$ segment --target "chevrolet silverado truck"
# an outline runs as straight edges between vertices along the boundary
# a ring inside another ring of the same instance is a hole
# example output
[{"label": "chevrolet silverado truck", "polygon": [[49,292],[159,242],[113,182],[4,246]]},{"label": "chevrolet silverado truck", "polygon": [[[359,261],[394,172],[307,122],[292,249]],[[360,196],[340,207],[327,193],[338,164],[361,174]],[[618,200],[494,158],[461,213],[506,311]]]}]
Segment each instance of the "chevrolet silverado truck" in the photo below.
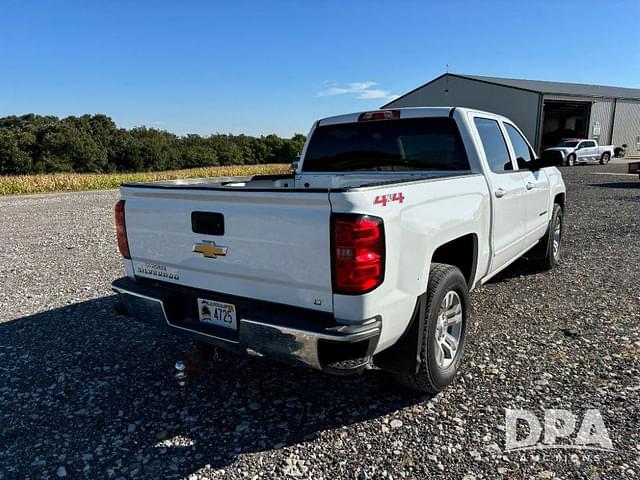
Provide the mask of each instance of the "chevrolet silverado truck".
[{"label": "chevrolet silverado truck", "polygon": [[184,334],[200,342],[236,352],[303,365],[335,374],[353,373],[371,366],[393,372],[400,383],[424,392],[439,392],[454,380],[463,355],[470,316],[469,290],[487,281],[526,253],[548,269],[560,261],[566,189],[559,171],[547,160],[538,158],[520,130],[508,118],[470,109],[437,107],[371,111],[324,118],[314,124],[294,171],[288,175],[201,179],[124,184],[115,210],[117,238],[127,275],[111,284],[120,299],[119,312]]},{"label": "chevrolet silverado truck", "polygon": [[610,159],[614,157],[615,146],[611,145],[606,146],[600,145],[594,140],[571,138],[561,140],[556,146],[544,150],[543,157],[549,158],[554,154],[562,158],[563,164],[570,166],[587,163],[599,163],[603,165],[607,164]]}]

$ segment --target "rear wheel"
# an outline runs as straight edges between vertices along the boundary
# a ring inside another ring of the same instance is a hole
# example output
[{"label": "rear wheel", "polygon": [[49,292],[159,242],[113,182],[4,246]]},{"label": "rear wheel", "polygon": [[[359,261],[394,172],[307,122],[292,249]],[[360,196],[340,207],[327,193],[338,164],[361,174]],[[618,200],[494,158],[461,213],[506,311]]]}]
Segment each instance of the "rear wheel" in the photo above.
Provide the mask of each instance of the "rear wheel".
[{"label": "rear wheel", "polygon": [[470,307],[469,295],[466,280],[458,268],[450,265],[433,263],[430,270],[426,303],[426,313],[420,357],[421,361],[418,372],[413,374],[396,374],[396,380],[403,385],[422,392],[437,393],[454,381],[462,359],[465,343],[466,330]]},{"label": "rear wheel", "polygon": [[600,164],[604,165],[608,164],[608,163],[610,159],[610,154],[608,153],[603,153],[603,154],[600,160]]},{"label": "rear wheel", "polygon": [[544,269],[550,269],[556,266],[560,263],[563,232],[563,211],[560,205],[556,203],[553,208],[553,213],[546,235],[541,239],[539,244],[534,249],[533,259]]},{"label": "rear wheel", "polygon": [[572,154],[568,156],[566,161],[568,166],[574,167],[576,160],[576,156],[573,154]]}]

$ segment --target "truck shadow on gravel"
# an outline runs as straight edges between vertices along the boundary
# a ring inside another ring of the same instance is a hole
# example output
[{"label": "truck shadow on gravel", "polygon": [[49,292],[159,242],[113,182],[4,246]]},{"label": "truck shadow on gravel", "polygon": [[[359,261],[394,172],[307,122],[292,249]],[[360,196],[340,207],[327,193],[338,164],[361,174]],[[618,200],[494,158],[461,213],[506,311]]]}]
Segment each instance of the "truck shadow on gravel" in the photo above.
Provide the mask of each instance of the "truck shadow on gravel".
[{"label": "truck shadow on gravel", "polygon": [[524,257],[517,260],[511,265],[486,282],[486,285],[506,283],[513,279],[516,279],[525,276],[538,274],[546,271],[530,259]]},{"label": "truck shadow on gravel", "polygon": [[622,182],[596,183],[589,184],[594,187],[599,187],[613,189],[628,189],[632,190],[636,189],[640,189],[640,182],[637,178],[635,181],[627,182],[628,181]]},{"label": "truck shadow on gravel", "polygon": [[[389,426],[382,418],[406,406],[428,400],[426,396],[399,389],[387,375],[378,371],[369,371],[357,377],[335,377],[317,372],[231,355],[209,360],[199,377],[182,388],[175,381],[173,365],[191,345],[189,340],[116,316],[113,312],[116,298],[110,296],[75,304],[6,322],[0,325],[0,464],[6,466],[7,478],[46,474],[52,477],[61,465],[72,479],[86,474],[93,478],[124,475],[157,478],[181,477],[202,469],[221,469],[233,463],[238,455],[267,451],[318,439],[330,439],[331,450],[341,438],[340,427],[367,420],[380,419],[366,424],[367,435],[376,435]],[[255,470],[281,474],[288,454],[280,454],[277,466],[266,456],[263,465],[256,463]],[[332,451],[318,450],[330,462]]]}]

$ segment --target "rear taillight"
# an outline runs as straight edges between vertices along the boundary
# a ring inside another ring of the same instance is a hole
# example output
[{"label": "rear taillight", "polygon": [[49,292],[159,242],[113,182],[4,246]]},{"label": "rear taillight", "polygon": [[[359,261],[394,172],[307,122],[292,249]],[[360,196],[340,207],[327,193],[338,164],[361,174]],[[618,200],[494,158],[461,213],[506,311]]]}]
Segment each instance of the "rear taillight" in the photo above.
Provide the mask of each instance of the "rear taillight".
[{"label": "rear taillight", "polygon": [[396,119],[400,118],[400,110],[379,110],[377,111],[365,112],[360,114],[358,120],[360,122],[364,121],[387,120]]},{"label": "rear taillight", "polygon": [[385,244],[383,222],[381,218],[371,216],[352,214],[332,214],[333,272],[333,287],[334,293],[343,294],[361,294],[369,292],[381,284],[384,278]]},{"label": "rear taillight", "polygon": [[115,222],[117,237],[118,247],[120,252],[123,257],[128,259],[131,258],[130,255],[128,243],[126,230],[125,213],[125,200],[121,200],[115,204]]}]

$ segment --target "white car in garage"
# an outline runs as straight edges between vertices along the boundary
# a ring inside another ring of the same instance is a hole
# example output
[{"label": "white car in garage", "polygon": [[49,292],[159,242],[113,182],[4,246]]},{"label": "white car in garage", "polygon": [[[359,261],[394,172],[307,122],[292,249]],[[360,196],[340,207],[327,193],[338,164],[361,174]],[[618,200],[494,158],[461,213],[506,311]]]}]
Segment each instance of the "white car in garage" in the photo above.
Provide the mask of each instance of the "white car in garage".
[{"label": "white car in garage", "polygon": [[606,146],[598,145],[597,141],[593,140],[576,138],[569,138],[561,140],[556,146],[544,150],[544,156],[562,155],[564,165],[573,166],[579,163],[592,163],[597,162],[603,165],[608,163],[614,155],[615,146],[611,145]]}]

